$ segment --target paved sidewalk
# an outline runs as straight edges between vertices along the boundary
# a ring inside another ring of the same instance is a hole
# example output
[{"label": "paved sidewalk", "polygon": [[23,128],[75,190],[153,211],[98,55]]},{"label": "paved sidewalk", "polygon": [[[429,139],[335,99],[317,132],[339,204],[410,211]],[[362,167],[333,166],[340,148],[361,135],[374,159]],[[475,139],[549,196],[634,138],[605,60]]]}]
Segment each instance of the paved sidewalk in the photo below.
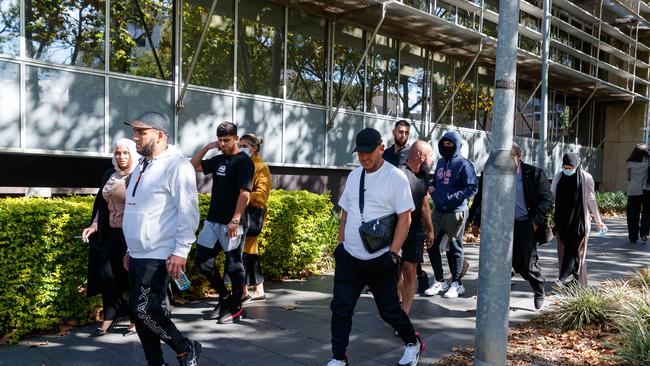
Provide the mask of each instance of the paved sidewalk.
[{"label": "paved sidewalk", "polygon": [[[267,284],[267,301],[248,305],[247,309],[251,317],[238,324],[219,325],[214,321],[205,319],[206,313],[215,303],[211,300],[173,307],[174,321],[187,336],[202,342],[203,350],[200,365],[262,365],[266,366],[325,365],[331,356],[329,325],[332,276],[320,276],[304,281],[271,282]],[[88,338],[94,326],[73,329],[70,334],[63,336],[41,336],[26,340],[16,346],[0,346],[0,366],[17,365],[24,366],[89,365],[146,365],[137,336],[122,337],[121,333],[129,323],[125,321],[111,334],[99,338]],[[420,365],[426,365],[447,355],[454,346],[469,345],[473,343],[475,323],[478,258],[479,246],[469,244],[466,250],[471,266],[464,282],[467,290],[466,294],[456,299],[445,299],[440,296],[430,297],[416,297],[411,312],[412,321],[427,343],[427,348]],[[606,279],[627,275],[635,268],[650,265],[650,243],[629,244],[627,240],[625,217],[605,220],[610,230],[605,238],[592,237],[588,253],[588,270],[591,282],[595,284]],[[402,354],[403,346],[390,327],[380,319],[371,296],[364,294],[357,304],[349,350],[351,365],[395,365]],[[536,316],[529,285],[517,275],[511,294],[510,322],[513,326]],[[541,263],[549,285],[557,276],[557,262],[555,244],[551,243],[540,248]],[[173,352],[163,344],[167,363],[176,365]],[[48,342],[45,346],[29,347],[30,343]],[[431,273],[428,257],[424,268]]]}]

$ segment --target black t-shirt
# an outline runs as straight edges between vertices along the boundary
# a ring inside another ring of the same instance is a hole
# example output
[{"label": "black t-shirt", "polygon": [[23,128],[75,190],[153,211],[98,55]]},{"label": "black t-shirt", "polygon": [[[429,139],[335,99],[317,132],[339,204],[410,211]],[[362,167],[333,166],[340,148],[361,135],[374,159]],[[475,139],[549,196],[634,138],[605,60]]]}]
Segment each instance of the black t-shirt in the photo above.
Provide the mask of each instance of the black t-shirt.
[{"label": "black t-shirt", "polygon": [[396,152],[394,151],[395,146],[394,144],[385,150],[382,156],[383,159],[388,162],[395,166],[400,166],[405,164],[409,153],[410,148],[410,144],[406,144],[403,148]]},{"label": "black t-shirt", "polygon": [[423,227],[422,222],[422,202],[428,191],[428,187],[427,174],[423,174],[419,176],[406,165],[400,166],[399,167],[406,175],[408,179],[411,193],[415,208],[411,213],[411,222],[409,232],[414,232],[422,230]]},{"label": "black t-shirt", "polygon": [[[235,211],[240,189],[252,190],[254,169],[254,163],[243,151],[235,155],[229,155],[221,154],[206,160],[202,160],[201,164],[204,174],[212,174],[213,180],[211,201],[207,217],[207,221],[223,224],[228,224],[231,220]],[[241,226],[247,226],[246,215],[242,215],[241,222]]]}]

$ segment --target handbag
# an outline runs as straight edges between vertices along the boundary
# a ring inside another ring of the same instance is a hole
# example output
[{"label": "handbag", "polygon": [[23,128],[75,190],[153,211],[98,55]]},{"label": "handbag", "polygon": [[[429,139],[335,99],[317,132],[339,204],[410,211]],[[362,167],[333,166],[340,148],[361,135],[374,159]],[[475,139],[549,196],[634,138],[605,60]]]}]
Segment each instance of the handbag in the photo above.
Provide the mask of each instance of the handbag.
[{"label": "handbag", "polygon": [[248,216],[248,220],[249,226],[247,231],[246,236],[258,236],[261,232],[263,228],[264,223],[264,219],[266,211],[266,207],[261,207],[247,206]]},{"label": "handbag", "polygon": [[544,221],[544,223],[540,225],[537,229],[534,234],[537,245],[542,245],[548,243],[554,239],[554,233],[552,228],[548,221]]},{"label": "handbag", "polygon": [[396,213],[391,214],[365,222],[363,219],[364,195],[365,170],[362,170],[360,182],[359,197],[359,205],[362,222],[359,228],[359,233],[365,248],[370,254],[389,246],[392,242],[395,228],[397,223],[398,217]]}]

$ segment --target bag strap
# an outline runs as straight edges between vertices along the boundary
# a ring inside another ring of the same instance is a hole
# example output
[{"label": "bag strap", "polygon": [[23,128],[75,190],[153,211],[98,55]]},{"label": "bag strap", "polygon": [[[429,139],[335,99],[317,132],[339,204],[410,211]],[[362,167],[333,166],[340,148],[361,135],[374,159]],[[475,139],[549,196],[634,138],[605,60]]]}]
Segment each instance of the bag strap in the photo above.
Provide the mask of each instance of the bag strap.
[{"label": "bag strap", "polygon": [[359,203],[360,213],[362,221],[362,223],[366,221],[363,218],[364,199],[365,183],[365,169],[362,168],[362,171],[360,179],[359,194]]}]

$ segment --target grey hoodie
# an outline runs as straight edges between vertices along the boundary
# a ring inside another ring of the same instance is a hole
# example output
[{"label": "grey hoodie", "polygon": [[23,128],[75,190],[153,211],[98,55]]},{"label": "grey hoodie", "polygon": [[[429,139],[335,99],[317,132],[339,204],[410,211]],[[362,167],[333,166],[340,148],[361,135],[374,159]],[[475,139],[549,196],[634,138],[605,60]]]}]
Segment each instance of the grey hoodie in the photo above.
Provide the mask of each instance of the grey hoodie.
[{"label": "grey hoodie", "polygon": [[186,258],[195,239],[195,233],[199,223],[198,196],[195,171],[188,159],[184,157],[179,149],[173,145],[168,145],[167,149],[150,161],[143,174],[142,172],[144,157],[133,172],[126,194],[123,228],[129,254],[132,258],[166,259],[173,254],[180,257]]}]

